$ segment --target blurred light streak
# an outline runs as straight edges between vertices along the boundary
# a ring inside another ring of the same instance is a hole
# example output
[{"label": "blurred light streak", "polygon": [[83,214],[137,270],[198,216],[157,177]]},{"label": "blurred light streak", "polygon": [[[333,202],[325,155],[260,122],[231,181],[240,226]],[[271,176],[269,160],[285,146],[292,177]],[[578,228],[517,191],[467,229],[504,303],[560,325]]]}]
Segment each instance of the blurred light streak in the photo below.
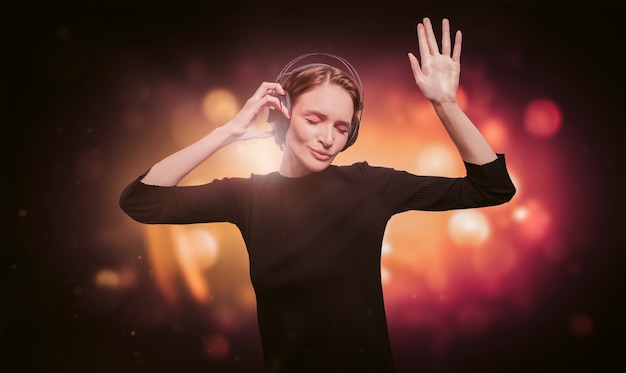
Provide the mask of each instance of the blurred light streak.
[{"label": "blurred light streak", "polygon": [[153,225],[146,225],[145,230],[150,261],[156,280],[158,286],[167,301],[171,304],[176,304],[179,297],[179,293],[175,287],[175,275],[179,270],[179,264],[175,257],[174,251],[172,248],[172,241],[170,235],[170,230],[163,226]]},{"label": "blurred light streak", "polygon": [[176,250],[181,267],[183,277],[194,299],[199,302],[207,302],[210,298],[210,291],[207,279],[203,274],[209,268],[214,264],[218,255],[218,250],[217,243],[212,234],[205,229],[195,226],[184,227],[182,226],[171,226],[174,237]]}]

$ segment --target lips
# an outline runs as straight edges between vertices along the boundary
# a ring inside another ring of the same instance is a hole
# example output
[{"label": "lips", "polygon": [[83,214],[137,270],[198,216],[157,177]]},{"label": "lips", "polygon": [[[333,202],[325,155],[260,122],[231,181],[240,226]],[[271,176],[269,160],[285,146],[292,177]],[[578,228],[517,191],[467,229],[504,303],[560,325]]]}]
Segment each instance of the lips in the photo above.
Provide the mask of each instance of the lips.
[{"label": "lips", "polygon": [[328,153],[328,152],[316,150],[312,148],[310,148],[312,154],[316,159],[321,161],[325,161],[329,160],[332,156],[332,154]]}]

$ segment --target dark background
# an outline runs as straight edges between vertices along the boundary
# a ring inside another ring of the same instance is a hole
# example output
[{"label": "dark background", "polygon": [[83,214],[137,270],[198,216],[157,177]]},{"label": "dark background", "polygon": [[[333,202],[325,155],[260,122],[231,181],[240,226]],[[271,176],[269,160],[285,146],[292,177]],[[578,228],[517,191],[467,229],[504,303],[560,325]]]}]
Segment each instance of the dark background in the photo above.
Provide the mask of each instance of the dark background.
[{"label": "dark background", "polygon": [[[204,59],[213,68],[227,72],[213,78],[216,85],[231,83],[229,60],[253,55],[258,63],[267,62],[269,80],[288,57],[313,50],[327,50],[361,61],[399,46],[415,46],[414,24],[423,16],[448,17],[466,33],[463,60],[486,59],[485,71],[519,101],[539,92],[568,103],[564,110],[576,125],[567,129],[559,141],[571,144],[568,168],[578,171],[580,185],[561,185],[562,190],[581,189],[568,203],[573,214],[585,214],[585,239],[574,243],[586,269],[580,276],[564,278],[555,273],[542,279],[547,290],[533,319],[507,325],[477,341],[462,341],[451,347],[443,364],[418,347],[398,350],[399,368],[454,372],[606,371],[608,366],[625,367],[624,346],[626,309],[624,299],[625,242],[623,173],[624,147],[624,18],[618,2],[578,1],[333,2],[329,1],[302,2],[125,2],[121,1],[53,2],[2,2],[0,8],[1,36],[1,157],[2,253],[0,264],[0,371],[108,372],[113,371],[254,371],[260,361],[254,335],[234,335],[232,341],[242,359],[228,364],[209,361],[195,342],[207,331],[200,320],[202,311],[191,304],[183,305],[166,329],[132,324],[123,310],[141,302],[145,305],[153,288],[140,290],[105,315],[91,310],[88,297],[77,297],[77,286],[104,257],[102,249],[85,246],[91,227],[111,217],[90,209],[92,196],[110,185],[89,185],[75,178],[74,151],[89,142],[128,145],[107,129],[108,113],[116,110],[112,84],[118,59],[132,51],[142,54],[147,75],[173,73],[169,67],[188,54]],[[588,338],[573,338],[565,329],[554,327],[574,305],[594,315],[594,331]],[[501,51],[511,50],[524,56],[524,64],[511,71]],[[58,46],[60,26],[69,30],[69,43]],[[249,93],[259,84],[255,80],[241,90]],[[140,244],[129,256],[143,253]]]}]

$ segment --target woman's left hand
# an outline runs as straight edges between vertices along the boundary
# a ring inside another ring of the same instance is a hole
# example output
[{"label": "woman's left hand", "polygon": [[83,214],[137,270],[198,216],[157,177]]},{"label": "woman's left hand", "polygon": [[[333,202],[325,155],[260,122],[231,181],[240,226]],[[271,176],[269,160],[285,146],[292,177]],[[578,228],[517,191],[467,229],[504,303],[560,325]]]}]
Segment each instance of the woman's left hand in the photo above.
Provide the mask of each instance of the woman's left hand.
[{"label": "woman's left hand", "polygon": [[421,63],[412,52],[408,54],[414,77],[418,87],[424,96],[433,103],[447,103],[456,102],[456,94],[459,83],[460,69],[460,62],[462,35],[460,31],[456,31],[453,49],[451,45],[449,19],[442,19],[442,34],[441,53],[429,18],[424,18],[423,23],[417,25],[418,44]]}]

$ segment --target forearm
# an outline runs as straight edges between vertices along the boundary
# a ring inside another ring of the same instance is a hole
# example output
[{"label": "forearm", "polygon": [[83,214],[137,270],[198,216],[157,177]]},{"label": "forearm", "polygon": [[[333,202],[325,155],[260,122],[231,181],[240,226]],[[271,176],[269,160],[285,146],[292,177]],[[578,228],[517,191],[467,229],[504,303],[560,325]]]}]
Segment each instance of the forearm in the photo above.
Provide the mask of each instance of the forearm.
[{"label": "forearm", "polygon": [[454,102],[452,103],[433,103],[434,109],[444,126],[448,134],[455,145],[462,159],[466,162],[478,165],[482,165],[494,161],[497,157],[494,151],[484,137],[469,118],[458,105],[458,103]]},{"label": "forearm", "polygon": [[140,182],[145,184],[161,186],[175,186],[188,174],[217,151],[232,142],[233,136],[232,132],[225,127],[219,127],[214,130],[196,142],[174,153],[155,164]]}]

